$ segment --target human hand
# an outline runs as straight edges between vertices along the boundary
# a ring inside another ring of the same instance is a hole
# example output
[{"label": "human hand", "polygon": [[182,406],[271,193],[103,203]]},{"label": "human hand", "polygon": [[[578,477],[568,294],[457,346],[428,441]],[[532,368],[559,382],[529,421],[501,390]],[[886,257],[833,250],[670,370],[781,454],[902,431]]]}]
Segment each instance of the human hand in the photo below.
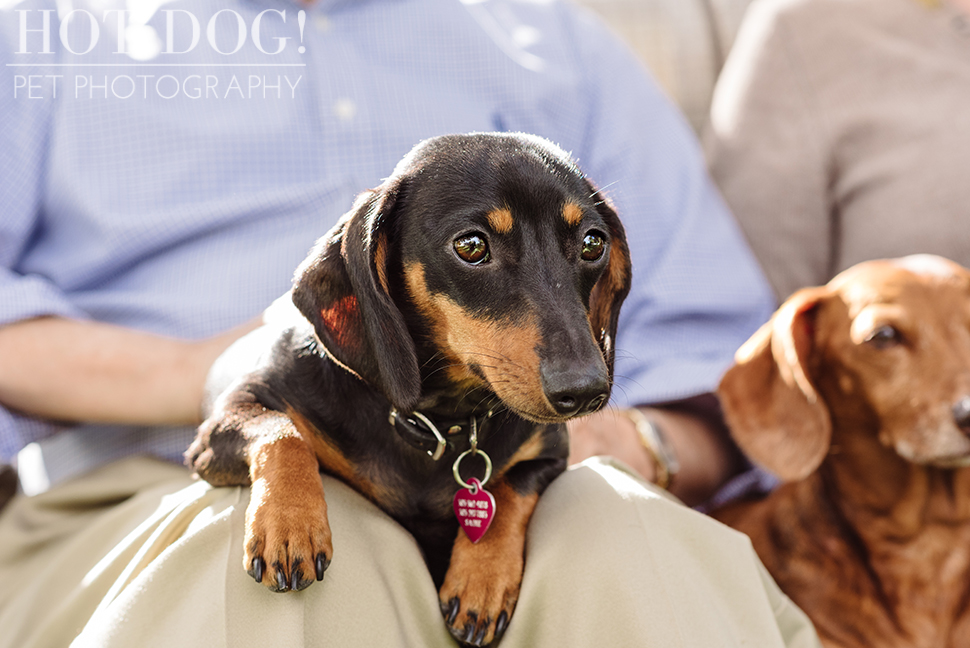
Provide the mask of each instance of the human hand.
[{"label": "human hand", "polygon": [[638,433],[632,420],[614,408],[608,408],[588,416],[572,420],[567,423],[570,437],[570,452],[568,460],[570,464],[578,463],[592,456],[611,456],[621,461],[633,469],[649,482],[655,483],[657,478],[657,466],[654,459],[643,446]]},{"label": "human hand", "polygon": [[[688,505],[698,505],[708,500],[743,465],[740,453],[730,440],[729,435],[717,416],[698,413],[710,408],[698,408],[696,412],[682,405],[669,408],[639,408],[659,426],[680,465],[680,471],[667,489]],[[656,461],[644,446],[632,420],[615,409],[606,409],[587,417],[571,420],[567,425],[570,435],[569,464],[577,463],[591,456],[602,455],[613,456],[628,465],[651,483],[656,483],[658,472]]]}]

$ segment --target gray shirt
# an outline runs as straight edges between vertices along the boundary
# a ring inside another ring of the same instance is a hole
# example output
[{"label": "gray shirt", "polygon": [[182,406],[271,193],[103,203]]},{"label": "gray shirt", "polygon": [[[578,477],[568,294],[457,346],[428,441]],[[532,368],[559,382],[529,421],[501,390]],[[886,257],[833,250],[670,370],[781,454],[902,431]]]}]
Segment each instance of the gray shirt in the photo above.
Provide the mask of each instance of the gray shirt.
[{"label": "gray shirt", "polygon": [[839,271],[864,260],[925,252],[944,256],[970,266],[970,16],[942,3],[916,0],[754,0],[717,86],[705,144],[711,169],[781,300],[802,286],[823,284]]}]

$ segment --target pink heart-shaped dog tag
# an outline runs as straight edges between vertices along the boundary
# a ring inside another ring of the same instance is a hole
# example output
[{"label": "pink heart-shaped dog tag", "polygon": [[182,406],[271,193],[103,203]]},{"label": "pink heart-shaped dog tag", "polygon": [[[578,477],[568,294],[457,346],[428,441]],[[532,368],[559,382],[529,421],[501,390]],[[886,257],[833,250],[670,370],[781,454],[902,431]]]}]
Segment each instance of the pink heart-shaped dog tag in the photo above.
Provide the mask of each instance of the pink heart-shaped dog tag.
[{"label": "pink heart-shaped dog tag", "polygon": [[476,543],[482,538],[492,522],[495,512],[495,502],[492,494],[483,489],[478,479],[472,477],[469,481],[472,485],[472,489],[462,488],[456,493],[453,504],[455,513],[461,527],[471,542]]}]

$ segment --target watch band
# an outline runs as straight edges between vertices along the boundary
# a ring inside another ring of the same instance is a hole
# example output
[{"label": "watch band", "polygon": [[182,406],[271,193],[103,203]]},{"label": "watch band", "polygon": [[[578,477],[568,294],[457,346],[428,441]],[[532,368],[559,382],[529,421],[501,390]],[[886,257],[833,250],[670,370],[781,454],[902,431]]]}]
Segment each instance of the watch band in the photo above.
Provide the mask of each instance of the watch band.
[{"label": "watch band", "polygon": [[657,468],[656,485],[667,490],[681,467],[673,449],[667,441],[660,427],[640,410],[636,408],[620,410],[633,423],[638,434],[642,445],[655,461]]}]

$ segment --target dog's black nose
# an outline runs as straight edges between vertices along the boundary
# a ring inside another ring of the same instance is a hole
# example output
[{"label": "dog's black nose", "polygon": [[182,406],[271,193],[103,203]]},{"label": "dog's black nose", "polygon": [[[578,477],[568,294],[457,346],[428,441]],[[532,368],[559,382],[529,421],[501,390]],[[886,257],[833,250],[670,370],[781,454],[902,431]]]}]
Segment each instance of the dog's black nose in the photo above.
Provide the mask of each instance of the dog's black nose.
[{"label": "dog's black nose", "polygon": [[569,417],[585,415],[595,411],[604,405],[609,395],[609,385],[605,377],[598,374],[589,375],[560,374],[543,380],[547,398],[558,414]]},{"label": "dog's black nose", "polygon": [[953,406],[952,410],[955,422],[961,429],[970,434],[970,397],[964,397]]}]

